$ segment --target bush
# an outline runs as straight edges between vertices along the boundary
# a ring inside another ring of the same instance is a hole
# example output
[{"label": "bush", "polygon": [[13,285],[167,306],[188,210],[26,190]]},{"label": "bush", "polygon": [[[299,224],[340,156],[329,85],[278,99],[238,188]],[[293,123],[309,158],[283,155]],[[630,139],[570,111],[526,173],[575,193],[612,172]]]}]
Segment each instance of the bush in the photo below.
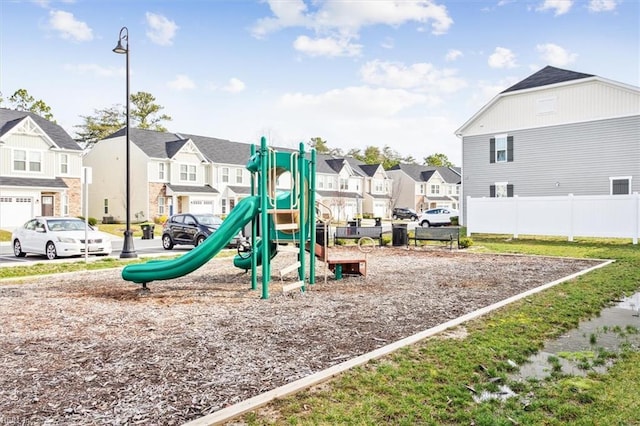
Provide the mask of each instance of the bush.
[{"label": "bush", "polygon": [[459,224],[459,217],[457,216],[453,216],[449,219],[451,220],[451,225],[454,226],[458,226]]},{"label": "bush", "polygon": [[164,215],[160,216],[156,216],[154,219],[154,223],[160,225],[164,224],[168,219],[167,215]]},{"label": "bush", "polygon": [[461,237],[459,240],[459,248],[463,249],[472,246],[474,242],[473,241],[470,237]]},{"label": "bush", "polygon": [[381,245],[383,246],[387,246],[392,243],[392,238],[391,236],[383,235],[381,239]]},{"label": "bush", "polygon": [[[89,217],[88,220],[89,225],[94,226],[98,223],[97,219],[92,217]],[[84,222],[85,218],[82,216],[77,216],[77,218],[83,220]]]}]

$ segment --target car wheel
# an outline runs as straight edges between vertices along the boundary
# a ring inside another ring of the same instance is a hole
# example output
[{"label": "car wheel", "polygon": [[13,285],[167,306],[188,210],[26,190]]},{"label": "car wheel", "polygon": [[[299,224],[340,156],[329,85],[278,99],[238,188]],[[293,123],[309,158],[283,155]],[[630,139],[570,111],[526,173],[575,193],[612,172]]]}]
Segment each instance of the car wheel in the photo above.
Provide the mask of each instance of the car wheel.
[{"label": "car wheel", "polygon": [[203,243],[206,237],[202,235],[201,235],[197,237],[195,243],[195,247],[196,247]]},{"label": "car wheel", "polygon": [[430,226],[429,222],[425,220],[426,221],[422,221],[420,224],[420,226],[425,227],[430,227]]},{"label": "car wheel", "polygon": [[398,216],[397,215],[393,215],[392,218],[393,220],[397,220],[398,218]]},{"label": "car wheel", "polygon": [[413,216],[412,215],[411,220],[414,221],[418,220],[418,217],[417,216]]},{"label": "car wheel", "polygon": [[57,257],[57,253],[55,245],[53,242],[48,242],[46,246],[46,256],[49,260],[53,260]]},{"label": "car wheel", "polygon": [[170,250],[173,248],[174,244],[170,236],[166,234],[162,236],[162,245],[165,250]]},{"label": "car wheel", "polygon": [[19,240],[17,238],[14,242],[13,247],[13,249],[15,257],[25,257],[26,255],[26,253],[22,251],[21,244]]}]

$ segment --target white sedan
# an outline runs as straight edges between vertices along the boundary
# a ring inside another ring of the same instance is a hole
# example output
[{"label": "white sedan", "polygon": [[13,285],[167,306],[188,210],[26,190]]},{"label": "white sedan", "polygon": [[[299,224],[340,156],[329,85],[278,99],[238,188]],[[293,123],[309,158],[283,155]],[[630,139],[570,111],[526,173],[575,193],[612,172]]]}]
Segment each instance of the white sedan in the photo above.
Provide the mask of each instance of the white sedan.
[{"label": "white sedan", "polygon": [[445,208],[434,208],[422,212],[419,222],[420,226],[425,227],[443,225],[451,225],[451,218],[459,215],[458,211],[453,209]]},{"label": "white sedan", "polygon": [[111,239],[110,235],[93,229],[89,227],[87,234],[87,243],[85,243],[85,222],[81,219],[69,217],[37,217],[30,220],[12,233],[12,240],[13,249],[15,257],[24,257],[27,253],[44,254],[49,259],[60,257],[83,255],[87,247],[89,254],[104,255],[109,255],[112,250]]}]

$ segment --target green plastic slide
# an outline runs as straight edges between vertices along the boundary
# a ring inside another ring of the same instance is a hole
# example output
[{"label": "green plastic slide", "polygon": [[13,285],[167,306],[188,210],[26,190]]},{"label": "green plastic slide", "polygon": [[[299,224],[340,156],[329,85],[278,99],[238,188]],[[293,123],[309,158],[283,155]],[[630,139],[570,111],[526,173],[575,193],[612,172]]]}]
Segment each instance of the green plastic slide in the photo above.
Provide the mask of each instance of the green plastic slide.
[{"label": "green plastic slide", "polygon": [[157,260],[139,264],[127,265],[122,272],[122,279],[140,284],[158,280],[165,280],[177,278],[190,273],[202,266],[212,258],[222,249],[226,247],[232,239],[259,211],[259,196],[253,196],[241,200],[229,214],[216,231],[201,244],[179,258],[168,260]]}]

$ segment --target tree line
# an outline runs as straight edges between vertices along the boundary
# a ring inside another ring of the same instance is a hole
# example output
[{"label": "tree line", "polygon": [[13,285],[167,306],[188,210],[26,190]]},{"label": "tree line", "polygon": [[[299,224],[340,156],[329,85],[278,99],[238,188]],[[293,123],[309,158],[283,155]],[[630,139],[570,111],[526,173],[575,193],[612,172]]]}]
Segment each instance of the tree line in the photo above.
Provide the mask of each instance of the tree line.
[{"label": "tree line", "polygon": [[[126,109],[121,103],[102,109],[95,109],[93,115],[81,116],[82,123],[75,126],[78,141],[89,147],[125,126],[126,120]],[[376,146],[368,146],[363,150],[356,148],[352,148],[345,154],[341,148],[330,148],[328,142],[319,137],[314,137],[306,144],[321,154],[327,154],[341,157],[346,156],[351,156],[367,164],[381,164],[385,170],[401,163],[408,164],[419,164],[417,160],[411,156],[403,157],[397,152],[386,145],[381,149]],[[130,95],[130,126],[137,128],[167,132],[164,123],[173,120],[169,115],[162,113],[164,107],[156,103],[156,98],[148,92],[137,92]],[[36,99],[25,89],[19,89],[6,100],[0,95],[0,106],[22,111],[29,111],[55,123],[54,117],[50,107],[42,100]],[[435,153],[423,158],[422,165],[450,167],[454,166],[444,153]]]}]

